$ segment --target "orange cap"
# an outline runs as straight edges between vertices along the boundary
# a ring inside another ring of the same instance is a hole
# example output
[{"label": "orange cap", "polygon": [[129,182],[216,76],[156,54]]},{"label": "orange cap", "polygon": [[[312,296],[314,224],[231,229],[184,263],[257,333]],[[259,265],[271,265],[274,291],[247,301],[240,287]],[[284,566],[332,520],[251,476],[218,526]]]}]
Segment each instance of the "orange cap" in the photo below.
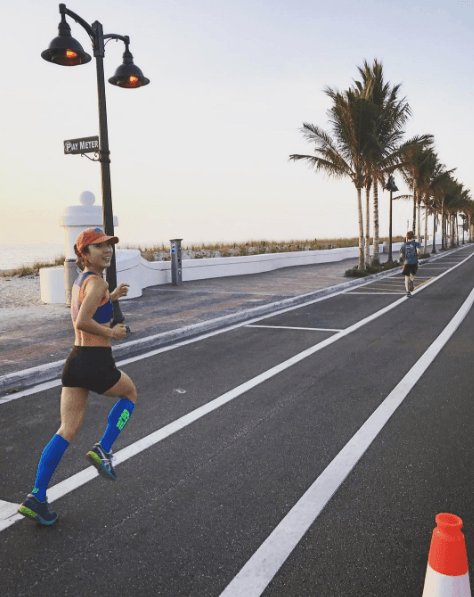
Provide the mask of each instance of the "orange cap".
[{"label": "orange cap", "polygon": [[449,576],[460,576],[468,573],[468,562],[464,536],[461,530],[463,524],[462,519],[453,514],[445,513],[440,513],[435,518],[437,525],[433,532],[428,559],[429,566],[436,572]]},{"label": "orange cap", "polygon": [[78,236],[76,240],[76,245],[79,253],[82,253],[85,247],[91,244],[98,244],[104,242],[110,242],[114,244],[118,243],[119,241],[118,237],[112,236],[107,236],[102,229],[98,228],[90,228],[81,232]]}]

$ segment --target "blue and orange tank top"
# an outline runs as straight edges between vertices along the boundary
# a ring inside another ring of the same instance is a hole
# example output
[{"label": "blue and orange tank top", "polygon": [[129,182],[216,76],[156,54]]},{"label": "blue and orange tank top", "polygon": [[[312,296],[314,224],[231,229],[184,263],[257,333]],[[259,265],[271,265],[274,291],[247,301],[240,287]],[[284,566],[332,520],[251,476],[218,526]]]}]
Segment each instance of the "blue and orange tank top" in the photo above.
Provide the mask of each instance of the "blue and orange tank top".
[{"label": "blue and orange tank top", "polygon": [[[80,309],[85,297],[85,289],[92,276],[95,276],[94,272],[82,272],[76,279],[72,287],[71,306],[71,313],[73,322],[76,322]],[[107,291],[99,306],[93,315],[93,319],[99,324],[109,323],[113,315],[113,305],[110,297],[110,293]]]}]

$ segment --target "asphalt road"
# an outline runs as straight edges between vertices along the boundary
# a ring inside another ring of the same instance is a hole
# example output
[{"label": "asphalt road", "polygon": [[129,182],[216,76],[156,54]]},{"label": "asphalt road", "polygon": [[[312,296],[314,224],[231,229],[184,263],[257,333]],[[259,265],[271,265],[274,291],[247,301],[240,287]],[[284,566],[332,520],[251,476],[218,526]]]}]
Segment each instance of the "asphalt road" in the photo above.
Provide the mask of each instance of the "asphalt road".
[{"label": "asphalt road", "polygon": [[[416,382],[417,365],[470,296],[474,278],[473,246],[420,266],[415,295],[407,300],[400,275],[225,331],[163,349],[119,365],[136,382],[139,398],[133,416],[113,447],[118,459],[116,484],[92,474],[83,455],[101,437],[113,399],[91,394],[82,430],[65,455],[52,480],[50,492],[65,493],[53,502],[60,521],[50,529],[0,514],[0,593],[2,597],[39,596],[91,596],[242,597],[421,596],[435,514],[446,510],[463,518],[468,554],[474,556],[473,462],[472,339],[474,320],[472,309]],[[0,500],[18,504],[32,488],[40,452],[58,428],[60,388],[54,387],[0,405]],[[341,479],[337,457],[381,404],[385,405],[404,377],[417,383],[404,385],[400,404],[378,430],[370,423],[373,437]]]}]

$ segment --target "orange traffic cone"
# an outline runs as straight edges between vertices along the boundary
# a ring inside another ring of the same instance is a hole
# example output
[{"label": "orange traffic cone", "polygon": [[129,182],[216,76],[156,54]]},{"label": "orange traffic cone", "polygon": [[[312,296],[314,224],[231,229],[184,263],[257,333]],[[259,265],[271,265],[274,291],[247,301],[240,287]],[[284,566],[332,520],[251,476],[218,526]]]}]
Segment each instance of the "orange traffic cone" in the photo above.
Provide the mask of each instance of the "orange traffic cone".
[{"label": "orange traffic cone", "polygon": [[471,597],[468,569],[467,555],[464,536],[461,530],[463,522],[458,516],[447,513],[440,513],[435,518],[437,525],[433,532],[429,554],[424,589],[422,597]]}]

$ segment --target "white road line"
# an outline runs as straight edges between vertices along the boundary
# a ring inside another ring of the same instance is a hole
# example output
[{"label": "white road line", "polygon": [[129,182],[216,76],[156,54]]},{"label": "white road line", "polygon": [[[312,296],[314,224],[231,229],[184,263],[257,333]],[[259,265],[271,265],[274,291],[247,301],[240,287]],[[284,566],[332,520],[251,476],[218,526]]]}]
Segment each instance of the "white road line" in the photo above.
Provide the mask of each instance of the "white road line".
[{"label": "white road line", "polygon": [[[273,317],[298,309],[344,294],[367,294],[367,292],[356,292],[349,289],[345,289],[296,305],[243,322],[220,329],[183,341],[116,362],[118,366],[129,364],[171,350],[215,336],[268,318]],[[29,396],[61,385],[61,381],[57,379],[34,386],[13,394],[10,394],[0,398],[0,404],[7,403],[23,397]],[[469,259],[474,256],[474,251],[452,268],[433,278],[429,283],[424,285],[423,289],[443,276],[447,274]],[[363,288],[375,282],[372,279],[357,288]],[[393,273],[388,275],[388,279],[399,274]],[[402,295],[406,293],[393,293]],[[392,294],[390,293],[378,293],[381,294]]]},{"label": "white road line", "polygon": [[341,329],[319,328],[298,327],[288,326],[261,325],[253,324],[245,326],[248,327],[261,328],[284,329],[298,330],[317,331],[338,332],[342,331]]},{"label": "white road line", "polygon": [[406,292],[395,292],[397,291],[389,292],[390,291],[384,292],[376,292],[369,290],[365,291],[359,291],[361,292],[354,291],[346,293],[348,294],[353,294],[366,295],[370,294],[379,295],[399,295],[406,294]]},{"label": "white road line", "polygon": [[27,396],[43,391],[56,387],[61,385],[61,379],[53,380],[52,381],[43,383],[36,386],[33,386],[22,391],[7,395],[3,397],[0,397],[0,404],[7,403],[23,397]]},{"label": "white road line", "polygon": [[0,500],[0,521],[13,515],[16,514],[19,504],[17,504]]},{"label": "white road line", "polygon": [[372,284],[366,287],[364,287],[369,289],[376,286],[378,287],[390,289],[396,286],[404,283],[404,280],[400,279],[392,279],[389,283],[376,281]]},{"label": "white road line", "polygon": [[337,455],[264,542],[221,594],[220,597],[259,597],[324,508],[388,421],[457,329],[471,308],[474,302],[474,288],[465,302],[440,335]]},{"label": "white road line", "polygon": [[[301,361],[360,328],[395,308],[407,297],[403,297],[382,309],[347,328],[320,342],[235,388],[196,409],[116,453],[114,463],[119,464],[152,446],[227,403]],[[48,501],[52,502],[95,478],[98,474],[97,470],[91,466],[48,489]],[[2,519],[0,516],[0,532],[23,518],[19,513]]]}]

